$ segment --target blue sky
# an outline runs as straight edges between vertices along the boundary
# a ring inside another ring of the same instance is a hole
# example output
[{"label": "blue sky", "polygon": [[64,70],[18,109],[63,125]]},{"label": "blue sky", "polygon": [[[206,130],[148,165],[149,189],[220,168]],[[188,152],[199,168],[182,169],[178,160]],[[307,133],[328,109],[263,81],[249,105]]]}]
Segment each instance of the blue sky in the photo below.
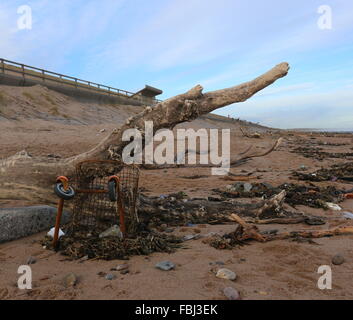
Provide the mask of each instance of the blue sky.
[{"label": "blue sky", "polygon": [[[353,129],[353,0],[300,0],[294,1],[264,0],[148,0],[50,0],[0,0],[0,57],[98,82],[134,92],[148,84],[164,90],[163,99],[183,92],[197,84],[203,85],[206,91],[227,87],[252,79],[280,62],[287,61],[291,66],[290,74],[246,102],[221,109],[217,113],[245,119],[280,128],[330,128]],[[17,10],[20,5],[28,5],[32,8],[33,24],[31,30],[18,30],[17,25],[18,15]],[[319,29],[317,22],[321,15],[317,9],[323,5],[329,5],[332,10],[332,29]]]}]

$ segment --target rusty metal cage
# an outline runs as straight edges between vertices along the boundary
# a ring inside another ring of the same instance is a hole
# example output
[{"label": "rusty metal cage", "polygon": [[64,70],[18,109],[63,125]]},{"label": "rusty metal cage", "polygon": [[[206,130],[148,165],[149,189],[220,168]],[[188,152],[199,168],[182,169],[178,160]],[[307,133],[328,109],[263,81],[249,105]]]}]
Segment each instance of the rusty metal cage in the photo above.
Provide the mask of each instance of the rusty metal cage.
[{"label": "rusty metal cage", "polygon": [[[139,169],[133,165],[125,165],[118,161],[110,160],[104,160],[100,161],[94,160],[80,162],[76,167],[76,172],[74,182],[74,186],[76,193],[73,203],[73,212],[72,221],[69,227],[69,233],[72,234],[76,232],[87,232],[87,235],[100,233],[115,225],[119,225],[122,230],[122,220],[124,224],[124,231],[128,235],[135,234],[139,221],[136,208],[138,193]],[[111,176],[117,176],[119,181],[117,187],[117,197],[116,201],[112,201],[109,197],[108,183]]]}]

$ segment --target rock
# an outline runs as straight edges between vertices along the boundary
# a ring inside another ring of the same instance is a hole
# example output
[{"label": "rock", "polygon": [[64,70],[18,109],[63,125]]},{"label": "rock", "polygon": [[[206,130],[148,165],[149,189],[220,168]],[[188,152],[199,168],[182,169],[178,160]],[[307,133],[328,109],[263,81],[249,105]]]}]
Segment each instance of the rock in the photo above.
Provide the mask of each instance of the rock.
[{"label": "rock", "polygon": [[344,263],[345,261],[345,260],[343,256],[339,254],[335,255],[332,259],[332,263],[335,265],[340,265]]},{"label": "rock", "polygon": [[239,292],[235,289],[231,287],[227,287],[223,289],[223,292],[226,297],[230,300],[241,300]]},{"label": "rock", "polygon": [[157,268],[164,271],[168,271],[173,269],[175,268],[175,264],[169,261],[163,261],[158,263],[154,266]]},{"label": "rock", "polygon": [[252,184],[248,183],[245,183],[243,184],[244,192],[250,192],[251,191],[253,187]]},{"label": "rock", "polygon": [[66,275],[63,279],[63,284],[66,288],[75,286],[77,283],[77,277],[74,273],[70,273]]},{"label": "rock", "polygon": [[341,207],[336,204],[328,202],[324,203],[326,204],[327,208],[335,211],[341,211],[342,209]]},{"label": "rock", "polygon": [[221,261],[217,261],[216,262],[212,262],[208,263],[211,265],[215,265],[224,266],[225,264],[225,263]]},{"label": "rock", "polygon": [[105,277],[106,280],[113,280],[117,277],[115,275],[111,274],[107,274]]},{"label": "rock", "polygon": [[117,271],[121,271],[129,269],[129,265],[127,264],[120,264],[122,265],[118,265],[115,270]]},{"label": "rock", "polygon": [[130,273],[129,272],[129,270],[127,269],[123,270],[119,273],[123,275]]},{"label": "rock", "polygon": [[182,241],[189,241],[195,238],[195,235],[185,235],[182,239]]},{"label": "rock", "polygon": [[216,277],[223,279],[234,281],[236,278],[236,274],[232,271],[228,269],[224,268],[220,269],[219,269],[216,275]]},{"label": "rock", "polygon": [[27,259],[27,263],[25,264],[29,265],[34,264],[37,262],[36,258],[35,258],[31,256]]},{"label": "rock", "polygon": [[305,219],[305,223],[309,225],[323,225],[327,223],[323,219],[319,217],[311,216],[312,217],[308,217]]},{"label": "rock", "polygon": [[116,237],[123,238],[123,235],[119,227],[120,226],[115,225],[114,226],[106,230],[99,235],[99,238],[112,237]]}]

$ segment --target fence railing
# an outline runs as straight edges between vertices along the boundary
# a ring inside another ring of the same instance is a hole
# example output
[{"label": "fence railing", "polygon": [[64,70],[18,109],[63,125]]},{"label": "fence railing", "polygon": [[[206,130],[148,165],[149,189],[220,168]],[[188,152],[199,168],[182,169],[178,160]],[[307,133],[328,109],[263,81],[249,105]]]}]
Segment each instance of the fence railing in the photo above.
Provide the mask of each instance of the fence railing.
[{"label": "fence railing", "polygon": [[46,70],[0,58],[0,72],[5,74],[7,72],[20,74],[25,81],[26,76],[35,78],[40,79],[43,83],[47,80],[70,86],[77,88],[81,88],[90,90],[98,92],[104,94],[112,95],[129,98],[143,103],[150,103],[154,104],[160,102],[161,100],[140,96],[133,93],[125,90],[119,89],[89,81]]}]

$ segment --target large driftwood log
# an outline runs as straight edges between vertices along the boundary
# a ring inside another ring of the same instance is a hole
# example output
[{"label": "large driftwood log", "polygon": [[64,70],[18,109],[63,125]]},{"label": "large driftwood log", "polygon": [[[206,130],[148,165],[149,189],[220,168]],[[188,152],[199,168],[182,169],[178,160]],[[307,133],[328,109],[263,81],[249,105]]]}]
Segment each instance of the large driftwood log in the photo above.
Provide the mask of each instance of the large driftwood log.
[{"label": "large driftwood log", "polygon": [[187,92],[164,101],[152,108],[148,107],[141,113],[127,120],[125,124],[119,128],[114,129],[112,133],[91,150],[73,157],[58,161],[38,158],[32,158],[25,153],[15,155],[0,162],[0,199],[22,199],[34,202],[48,202],[52,194],[50,187],[58,174],[72,176],[76,164],[82,161],[90,159],[102,160],[107,159],[120,159],[123,149],[129,142],[122,141],[123,132],[131,127],[140,130],[144,139],[145,121],[152,121],[154,126],[154,133],[160,129],[166,128],[170,129],[180,123],[194,120],[200,116],[234,103],[245,101],[261,90],[272,84],[277,80],[287,75],[289,68],[288,63],[281,63],[266,73],[251,81],[226,89],[205,93],[199,84]]},{"label": "large driftwood log", "polygon": [[342,235],[353,235],[353,227],[350,226],[334,228],[325,230],[304,230],[300,231],[284,232],[279,234],[271,235],[265,235],[260,233],[259,229],[255,226],[251,225],[246,222],[236,214],[232,214],[230,217],[231,220],[239,224],[240,227],[242,228],[241,233],[237,233],[238,241],[255,240],[261,242],[266,242],[276,240],[281,240],[293,238],[295,239],[300,238],[304,238],[308,239],[328,237]]}]

